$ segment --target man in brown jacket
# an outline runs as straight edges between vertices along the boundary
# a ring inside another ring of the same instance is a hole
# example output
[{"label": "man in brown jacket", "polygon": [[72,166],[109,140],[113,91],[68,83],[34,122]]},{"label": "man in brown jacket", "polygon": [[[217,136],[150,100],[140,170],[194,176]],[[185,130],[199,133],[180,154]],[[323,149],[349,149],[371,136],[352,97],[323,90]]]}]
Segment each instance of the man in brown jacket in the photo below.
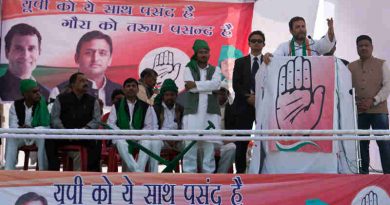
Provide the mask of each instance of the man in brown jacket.
[{"label": "man in brown jacket", "polygon": [[[352,84],[356,91],[356,100],[358,112],[358,129],[368,129],[372,126],[372,129],[381,129],[385,130],[389,129],[388,111],[387,104],[387,99],[390,93],[390,70],[387,64],[384,60],[373,57],[372,54],[373,49],[372,40],[368,35],[360,35],[356,41],[358,54],[361,58],[349,64],[348,67],[352,74]],[[377,140],[380,153],[382,167],[385,174],[390,173],[390,141],[385,141]],[[360,144],[361,155],[362,161],[360,169],[360,173],[367,174],[369,173],[369,141],[363,140]]]}]

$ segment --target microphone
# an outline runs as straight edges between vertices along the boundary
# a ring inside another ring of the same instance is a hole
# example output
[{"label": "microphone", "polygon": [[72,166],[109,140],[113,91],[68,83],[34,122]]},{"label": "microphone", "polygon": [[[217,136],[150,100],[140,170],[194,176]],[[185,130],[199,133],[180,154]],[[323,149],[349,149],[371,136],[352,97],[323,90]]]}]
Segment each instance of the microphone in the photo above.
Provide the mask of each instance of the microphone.
[{"label": "microphone", "polygon": [[312,35],[308,35],[308,38],[311,40],[313,40],[311,36]]}]

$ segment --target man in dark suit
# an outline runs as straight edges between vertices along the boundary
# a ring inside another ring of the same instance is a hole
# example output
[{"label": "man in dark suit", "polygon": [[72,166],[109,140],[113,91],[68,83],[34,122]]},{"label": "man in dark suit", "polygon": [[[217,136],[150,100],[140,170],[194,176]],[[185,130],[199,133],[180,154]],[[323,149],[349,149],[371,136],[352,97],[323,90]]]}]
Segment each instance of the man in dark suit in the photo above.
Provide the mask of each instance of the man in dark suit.
[{"label": "man in dark suit", "polygon": [[[13,101],[23,97],[19,90],[20,80],[33,78],[32,73],[37,68],[37,61],[41,52],[41,43],[42,39],[41,35],[37,29],[27,24],[22,23],[12,26],[11,28],[7,33],[5,37],[5,55],[8,60],[8,67],[6,73],[0,77],[0,101]],[[38,83],[38,86],[42,95],[47,99],[49,95],[49,89]]]},{"label": "man in dark suit", "polygon": [[[233,87],[235,94],[235,99],[233,104],[234,112],[236,118],[235,129],[249,130],[252,129],[255,118],[255,76],[262,61],[262,50],[265,45],[265,37],[263,32],[259,31],[253,31],[248,38],[248,43],[251,50],[250,54],[236,60],[235,62],[233,74]],[[246,170],[246,154],[249,141],[236,141],[236,156],[235,160],[237,173],[244,173]]]}]

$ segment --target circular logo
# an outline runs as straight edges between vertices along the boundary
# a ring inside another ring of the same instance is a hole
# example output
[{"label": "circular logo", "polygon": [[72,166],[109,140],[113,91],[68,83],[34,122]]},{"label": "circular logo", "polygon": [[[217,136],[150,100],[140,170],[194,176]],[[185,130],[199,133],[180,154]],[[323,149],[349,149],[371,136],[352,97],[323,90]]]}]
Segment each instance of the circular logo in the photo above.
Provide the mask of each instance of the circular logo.
[{"label": "circular logo", "polygon": [[190,60],[190,58],[184,52],[179,49],[171,47],[161,47],[150,51],[143,58],[140,64],[139,69],[139,75],[145,68],[150,68],[154,70],[158,73],[157,82],[156,86],[160,87],[165,79],[170,79],[174,80],[177,86],[180,90],[184,89],[184,78],[183,80],[184,69],[186,65]]},{"label": "circular logo", "polygon": [[368,205],[385,205],[390,204],[390,199],[386,191],[381,188],[377,186],[370,186],[361,190],[355,197],[352,202],[352,205],[363,205],[361,204]]}]

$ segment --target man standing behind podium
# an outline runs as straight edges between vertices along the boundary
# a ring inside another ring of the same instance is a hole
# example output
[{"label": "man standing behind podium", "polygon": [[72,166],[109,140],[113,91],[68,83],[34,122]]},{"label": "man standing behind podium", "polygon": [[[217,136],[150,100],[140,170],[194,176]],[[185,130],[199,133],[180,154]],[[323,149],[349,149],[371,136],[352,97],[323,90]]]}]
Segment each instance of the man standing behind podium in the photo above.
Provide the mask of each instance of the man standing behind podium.
[{"label": "man standing behind podium", "polygon": [[[372,40],[368,35],[360,35],[356,41],[358,54],[361,58],[349,64],[348,67],[352,74],[352,85],[356,91],[356,100],[358,112],[358,128],[361,129],[378,129],[389,130],[389,125],[388,116],[387,99],[390,93],[390,70],[388,65],[384,60],[373,57],[372,54],[373,49]],[[379,148],[383,173],[388,174],[390,173],[390,141],[380,140],[376,140]],[[369,154],[369,141],[365,140],[360,141],[360,147],[362,163],[360,169],[360,173],[367,174],[369,173],[369,165],[370,161]]]},{"label": "man standing behind podium", "polygon": [[298,16],[292,18],[289,22],[289,30],[292,35],[292,39],[279,45],[277,49],[273,54],[267,53],[264,56],[264,61],[267,65],[270,61],[270,57],[275,56],[319,56],[324,54],[330,52],[335,45],[336,41],[334,32],[333,19],[327,19],[328,31],[326,35],[319,40],[314,40],[309,36],[307,36],[306,24],[304,18]]},{"label": "man standing behind podium", "polygon": [[[251,49],[251,53],[244,57],[237,59],[235,62],[233,74],[233,87],[235,94],[235,99],[233,105],[233,107],[236,119],[236,123],[234,127],[237,129],[248,130],[252,129],[255,118],[255,76],[262,61],[262,50],[265,45],[265,36],[263,32],[259,31],[254,31],[249,35],[248,42],[249,46]],[[246,154],[249,141],[236,141],[236,156],[235,160],[237,173],[244,173],[246,170]]]}]

